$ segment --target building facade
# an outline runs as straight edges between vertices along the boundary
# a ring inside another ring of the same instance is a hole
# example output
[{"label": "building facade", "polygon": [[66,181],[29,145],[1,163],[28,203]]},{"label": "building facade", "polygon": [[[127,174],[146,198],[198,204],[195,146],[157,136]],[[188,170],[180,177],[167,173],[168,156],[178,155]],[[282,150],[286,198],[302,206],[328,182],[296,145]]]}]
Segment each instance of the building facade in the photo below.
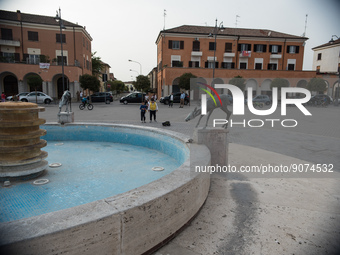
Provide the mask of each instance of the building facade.
[{"label": "building facade", "polygon": [[[70,89],[73,98],[77,92],[81,90],[79,82],[79,77],[84,74],[92,74],[91,51],[91,44],[92,38],[85,28],[79,25],[63,20],[63,30],[61,31],[61,25],[55,17],[44,16],[21,13],[20,11],[12,12],[0,10],[0,27],[1,31],[0,46],[0,90],[5,92],[6,95],[14,95],[21,92],[28,92],[32,90],[27,83],[27,78],[31,75],[39,75],[43,81],[42,87],[37,89],[57,99],[61,97],[64,89]],[[64,84],[62,79],[64,72]]]},{"label": "building facade", "polygon": [[[226,28],[222,31],[218,27],[196,26],[183,25],[183,26],[161,31],[156,41],[157,49],[157,68],[158,92],[163,96],[180,90],[178,86],[179,78],[182,74],[189,72],[198,77],[212,79],[212,84],[221,83],[227,83],[232,78],[240,76],[246,80],[246,87],[253,87],[254,94],[266,94],[271,95],[270,83],[275,78],[283,78],[288,80],[290,86],[294,86],[305,87],[310,79],[317,76],[316,71],[302,71],[304,50],[305,41],[309,38],[287,34],[269,30],[259,29]],[[326,93],[330,93],[335,79],[332,77],[326,81],[329,89]]]}]

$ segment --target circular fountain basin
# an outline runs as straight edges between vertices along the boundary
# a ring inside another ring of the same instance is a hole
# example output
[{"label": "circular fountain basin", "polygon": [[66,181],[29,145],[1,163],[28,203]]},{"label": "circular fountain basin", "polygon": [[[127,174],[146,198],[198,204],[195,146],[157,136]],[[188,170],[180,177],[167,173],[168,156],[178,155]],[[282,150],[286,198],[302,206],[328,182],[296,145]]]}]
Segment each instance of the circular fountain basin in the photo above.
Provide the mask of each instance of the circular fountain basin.
[{"label": "circular fountain basin", "polygon": [[[47,203],[52,210],[39,212],[36,207],[45,207],[31,205],[27,199],[21,200],[17,205],[29,205],[24,209],[31,212],[26,216],[4,220],[0,225],[0,253],[7,252],[23,253],[29,251],[35,254],[53,254],[57,251],[72,254],[84,253],[89,254],[143,254],[171,237],[195,215],[206,199],[210,183],[209,177],[190,173],[190,163],[195,162],[200,165],[208,165],[210,161],[210,154],[206,146],[186,143],[188,138],[180,134],[153,128],[147,128],[128,125],[96,124],[70,124],[65,126],[47,125],[41,127],[47,130],[47,135],[43,138],[48,141],[48,163],[61,163],[60,167],[50,168],[41,179],[40,185],[33,186],[33,181],[19,184],[29,186],[33,191],[38,189],[42,190],[43,197],[35,196],[35,203]],[[0,193],[15,191],[17,183],[8,187],[1,187]],[[56,189],[62,192],[58,194],[54,193]],[[0,205],[4,201],[1,195]],[[118,179],[125,175],[126,179]],[[104,166],[98,163],[104,161]],[[141,151],[148,153],[142,155]]]}]

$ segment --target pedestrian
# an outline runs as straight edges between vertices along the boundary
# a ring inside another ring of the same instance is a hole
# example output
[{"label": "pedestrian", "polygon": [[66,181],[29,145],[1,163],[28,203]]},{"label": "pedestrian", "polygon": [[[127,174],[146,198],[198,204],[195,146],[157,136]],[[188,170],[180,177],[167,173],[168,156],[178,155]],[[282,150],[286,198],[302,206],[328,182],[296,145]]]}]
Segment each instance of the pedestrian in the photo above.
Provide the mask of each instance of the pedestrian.
[{"label": "pedestrian", "polygon": [[81,90],[79,96],[80,94],[80,100],[82,100],[83,96],[83,92]]},{"label": "pedestrian", "polygon": [[157,101],[157,96],[158,95],[154,94],[154,100]]},{"label": "pedestrian", "polygon": [[6,98],[6,96],[4,92],[2,92],[1,97],[1,101],[4,102],[5,102]]},{"label": "pedestrian", "polygon": [[148,103],[149,101],[149,95],[147,93],[145,96],[145,99]]},{"label": "pedestrian", "polygon": [[76,93],[77,98],[77,102],[81,101],[80,100],[80,92],[78,90]]},{"label": "pedestrian", "polygon": [[141,116],[141,121],[142,123],[146,123],[145,119],[146,120],[145,114],[148,109],[147,101],[146,101],[140,106]]},{"label": "pedestrian", "polygon": [[184,100],[186,95],[184,91],[183,91],[181,95],[180,96],[180,108],[183,108],[184,106]]},{"label": "pedestrian", "polygon": [[171,107],[172,109],[173,105],[173,94],[172,92],[169,98],[169,107]]},{"label": "pedestrian", "polygon": [[155,102],[153,98],[151,98],[151,102],[149,103],[148,110],[150,113],[150,124],[152,121],[152,116],[154,116],[154,121],[157,122],[156,119],[156,113],[158,110],[158,106],[156,102]]}]

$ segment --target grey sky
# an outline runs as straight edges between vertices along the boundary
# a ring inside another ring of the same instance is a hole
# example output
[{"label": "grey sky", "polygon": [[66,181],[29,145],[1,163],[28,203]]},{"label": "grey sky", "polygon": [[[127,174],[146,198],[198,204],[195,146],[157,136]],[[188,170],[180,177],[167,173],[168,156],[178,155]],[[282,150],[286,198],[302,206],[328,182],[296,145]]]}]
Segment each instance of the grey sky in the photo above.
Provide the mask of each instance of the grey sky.
[{"label": "grey sky", "polygon": [[[24,13],[36,14],[50,16],[55,16],[57,10],[60,6],[62,13],[62,18],[69,21],[84,26],[93,38],[92,51],[104,61],[109,64],[116,78],[125,81],[134,79],[140,69],[139,64],[128,62],[129,58],[142,64],[142,74],[147,75],[156,64],[156,48],[155,41],[164,24],[164,9],[166,9],[165,25],[166,29],[182,25],[203,25],[214,26],[216,17],[220,23],[222,20],[225,27],[235,27],[236,15],[239,15],[237,27],[244,28],[269,29],[295,35],[302,35],[304,31],[306,14],[308,14],[306,35],[309,39],[305,47],[304,70],[311,70],[313,53],[312,48],[329,41],[332,35],[340,36],[340,0],[326,0],[322,1],[314,0],[240,0],[236,1],[224,0],[196,1],[182,0],[167,1],[163,0],[127,0],[123,1],[101,0],[95,1],[85,0],[81,1],[61,0],[54,1],[38,0],[0,0],[0,8],[4,10],[13,11],[19,10]],[[131,72],[130,69],[137,70]]]}]

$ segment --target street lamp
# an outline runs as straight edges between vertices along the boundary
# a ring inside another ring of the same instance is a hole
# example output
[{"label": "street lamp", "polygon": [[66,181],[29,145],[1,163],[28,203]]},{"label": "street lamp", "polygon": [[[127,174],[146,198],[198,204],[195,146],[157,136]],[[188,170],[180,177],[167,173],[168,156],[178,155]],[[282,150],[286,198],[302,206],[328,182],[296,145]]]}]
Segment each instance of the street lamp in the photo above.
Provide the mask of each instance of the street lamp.
[{"label": "street lamp", "polygon": [[330,39],[329,43],[333,43],[334,41],[333,37],[336,37],[338,39],[340,38],[336,35],[332,35],[331,37],[331,41]]},{"label": "street lamp", "polygon": [[63,24],[63,22],[61,18],[61,10],[59,7],[59,14],[57,10],[56,17],[54,18],[58,23],[59,21],[60,31],[60,36],[61,50],[61,54],[62,70],[62,79],[63,89],[63,93],[65,90],[64,73],[64,66],[63,49],[63,42],[62,33],[62,29],[66,29],[66,28]]},{"label": "street lamp", "polygon": [[131,71],[135,72],[139,75],[138,71],[130,69],[130,71]]},{"label": "street lamp", "polygon": [[139,64],[140,66],[140,75],[142,75],[142,66],[139,62],[135,61],[129,59],[128,61],[130,62],[134,62]]},{"label": "street lamp", "polygon": [[212,34],[211,32],[208,37],[213,37],[215,38],[214,49],[214,55],[213,72],[213,79],[214,81],[215,70],[216,62],[215,58],[216,52],[216,41],[218,32],[221,31],[221,32],[225,29],[223,25],[223,20],[217,27],[218,20],[216,19],[215,23],[215,27]]}]

